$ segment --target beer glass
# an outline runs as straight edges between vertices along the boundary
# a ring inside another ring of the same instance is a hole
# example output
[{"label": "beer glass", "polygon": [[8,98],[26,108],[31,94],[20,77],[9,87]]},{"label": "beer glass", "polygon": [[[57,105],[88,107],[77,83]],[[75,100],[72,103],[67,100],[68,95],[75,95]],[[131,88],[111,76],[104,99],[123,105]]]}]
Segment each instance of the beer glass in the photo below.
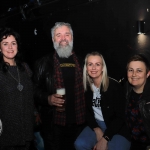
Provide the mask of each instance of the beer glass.
[{"label": "beer glass", "polygon": [[[65,100],[65,96],[66,92],[65,88],[59,88],[57,89],[56,90],[56,94],[62,95],[61,99],[62,98],[64,100]],[[60,112],[66,111],[65,110],[65,101],[62,105],[62,107],[56,107],[56,110]]]}]

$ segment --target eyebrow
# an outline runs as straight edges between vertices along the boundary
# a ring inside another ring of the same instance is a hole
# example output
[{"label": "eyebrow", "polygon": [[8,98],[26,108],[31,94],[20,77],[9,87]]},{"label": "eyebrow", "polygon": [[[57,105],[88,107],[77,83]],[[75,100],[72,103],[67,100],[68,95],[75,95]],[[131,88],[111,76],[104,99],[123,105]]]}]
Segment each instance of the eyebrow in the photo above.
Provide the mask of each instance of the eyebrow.
[{"label": "eyebrow", "polygon": [[57,33],[56,36],[60,34],[61,33]]},{"label": "eyebrow", "polygon": [[[66,32],[65,34],[72,34],[70,32]],[[62,33],[57,33],[56,36],[61,34]]]},{"label": "eyebrow", "polygon": [[[8,43],[10,42],[4,41],[1,43]],[[18,42],[16,41],[11,41],[11,43],[14,42]]]},{"label": "eyebrow", "polygon": [[66,32],[66,34],[72,34],[70,32]]},{"label": "eyebrow", "polygon": [[[97,62],[95,63],[100,63],[103,64],[101,62]],[[92,62],[86,62],[89,63],[94,63]]]},{"label": "eyebrow", "polygon": [[[139,69],[142,70],[144,69],[140,68],[136,68],[135,70]],[[132,67],[127,68],[129,69],[133,69],[134,70]]]}]

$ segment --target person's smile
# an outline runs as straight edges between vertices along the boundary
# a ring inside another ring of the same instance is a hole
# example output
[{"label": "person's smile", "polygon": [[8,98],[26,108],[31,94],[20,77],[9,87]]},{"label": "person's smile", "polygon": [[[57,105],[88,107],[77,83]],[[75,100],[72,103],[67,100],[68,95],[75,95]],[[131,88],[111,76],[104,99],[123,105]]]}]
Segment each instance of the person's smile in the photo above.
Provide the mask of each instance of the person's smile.
[{"label": "person's smile", "polygon": [[97,74],[97,71],[91,71],[92,74]]}]

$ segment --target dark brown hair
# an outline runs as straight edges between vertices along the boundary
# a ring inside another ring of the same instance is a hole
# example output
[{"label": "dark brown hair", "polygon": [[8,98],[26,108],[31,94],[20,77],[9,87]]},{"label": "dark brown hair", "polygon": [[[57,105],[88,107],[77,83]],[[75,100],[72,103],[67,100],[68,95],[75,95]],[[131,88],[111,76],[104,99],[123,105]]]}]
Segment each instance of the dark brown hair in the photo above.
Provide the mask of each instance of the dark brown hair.
[{"label": "dark brown hair", "polygon": [[[1,27],[0,30],[0,44],[2,40],[7,38],[7,37],[12,35],[16,39],[18,47],[18,52],[15,57],[15,60],[17,65],[19,69],[20,70],[24,70],[24,67],[22,65],[22,60],[23,62],[22,55],[20,52],[20,37],[19,33],[14,30],[14,29],[7,27]],[[2,69],[5,73],[8,69],[9,64],[5,62],[4,62],[3,58],[3,54],[1,52],[0,55],[0,69]]]},{"label": "dark brown hair", "polygon": [[150,69],[150,64],[148,60],[144,55],[145,54],[140,53],[138,54],[136,54],[129,58],[128,62],[127,60],[127,64],[126,68],[128,69],[129,63],[133,61],[140,61],[144,63],[146,67],[146,72],[147,74]]}]

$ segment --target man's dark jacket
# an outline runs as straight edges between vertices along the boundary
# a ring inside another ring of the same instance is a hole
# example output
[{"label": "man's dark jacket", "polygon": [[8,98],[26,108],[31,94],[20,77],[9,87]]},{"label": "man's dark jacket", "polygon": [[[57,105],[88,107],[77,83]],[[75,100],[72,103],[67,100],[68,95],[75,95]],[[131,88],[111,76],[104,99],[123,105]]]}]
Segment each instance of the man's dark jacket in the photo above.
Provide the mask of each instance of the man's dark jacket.
[{"label": "man's dark jacket", "polygon": [[[44,126],[44,130],[51,129],[49,128],[52,122],[53,118],[53,109],[54,107],[49,105],[48,102],[48,96],[53,94],[57,92],[56,91],[54,87],[54,66],[55,66],[53,58],[53,53],[49,55],[40,59],[35,63],[34,76],[35,89],[34,98],[36,103],[41,106],[41,115],[42,123]],[[78,57],[79,63],[80,64],[82,65],[82,61],[80,57]]]}]

